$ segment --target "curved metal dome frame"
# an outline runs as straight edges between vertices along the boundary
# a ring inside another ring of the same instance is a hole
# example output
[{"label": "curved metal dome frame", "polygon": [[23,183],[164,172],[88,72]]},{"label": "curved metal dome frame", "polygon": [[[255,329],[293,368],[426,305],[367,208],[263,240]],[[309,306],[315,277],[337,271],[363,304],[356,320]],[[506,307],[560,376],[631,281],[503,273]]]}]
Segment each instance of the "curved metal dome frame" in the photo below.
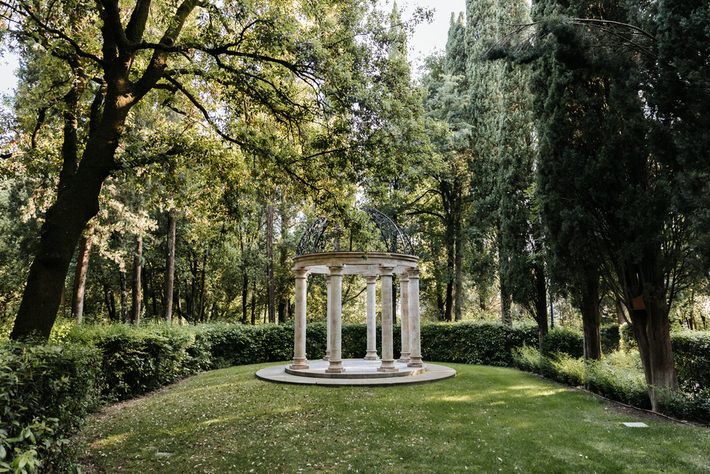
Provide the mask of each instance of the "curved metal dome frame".
[{"label": "curved metal dome frame", "polygon": [[[415,251],[410,238],[393,220],[383,213],[373,208],[362,208],[362,212],[366,213],[370,220],[377,228],[380,234],[380,241],[384,246],[386,253],[402,254],[416,256]],[[320,217],[310,226],[299,241],[296,251],[296,256],[330,252],[340,252],[339,243],[339,232],[335,229],[331,229],[329,225],[331,221],[328,217]],[[341,251],[351,251],[355,249],[347,249]]]}]

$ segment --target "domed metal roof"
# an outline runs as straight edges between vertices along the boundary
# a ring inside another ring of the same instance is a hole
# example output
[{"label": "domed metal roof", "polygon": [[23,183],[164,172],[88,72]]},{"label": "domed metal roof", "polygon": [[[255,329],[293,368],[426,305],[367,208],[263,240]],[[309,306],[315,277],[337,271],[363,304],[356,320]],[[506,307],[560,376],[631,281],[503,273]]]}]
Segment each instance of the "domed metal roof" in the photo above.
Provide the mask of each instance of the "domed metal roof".
[{"label": "domed metal roof", "polygon": [[296,252],[296,256],[317,253],[347,251],[378,252],[402,254],[415,256],[414,249],[409,236],[390,218],[378,210],[370,208],[364,208],[360,210],[367,217],[361,222],[352,222],[349,228],[345,229],[338,223],[327,217],[319,217],[306,231],[299,242]]}]

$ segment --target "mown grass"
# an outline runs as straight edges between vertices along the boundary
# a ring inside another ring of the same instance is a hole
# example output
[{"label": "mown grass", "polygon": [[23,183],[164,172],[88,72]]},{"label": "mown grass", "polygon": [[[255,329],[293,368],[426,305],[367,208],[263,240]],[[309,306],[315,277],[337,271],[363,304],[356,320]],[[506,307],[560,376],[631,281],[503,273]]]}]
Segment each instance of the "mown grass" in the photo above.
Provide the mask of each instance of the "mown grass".
[{"label": "mown grass", "polygon": [[489,472],[559,473],[679,473],[710,472],[710,430],[665,421],[643,420],[650,428],[626,428],[621,422],[638,420],[632,415],[618,414],[605,403],[588,394],[569,390],[559,385],[513,369],[451,364],[458,372],[457,378],[419,386],[333,388],[273,384],[255,379],[254,372],[268,364],[229,368],[206,373],[183,381],[149,397],[113,406],[92,417],[74,443],[84,458],[102,472],[223,473],[299,472],[422,473]]}]

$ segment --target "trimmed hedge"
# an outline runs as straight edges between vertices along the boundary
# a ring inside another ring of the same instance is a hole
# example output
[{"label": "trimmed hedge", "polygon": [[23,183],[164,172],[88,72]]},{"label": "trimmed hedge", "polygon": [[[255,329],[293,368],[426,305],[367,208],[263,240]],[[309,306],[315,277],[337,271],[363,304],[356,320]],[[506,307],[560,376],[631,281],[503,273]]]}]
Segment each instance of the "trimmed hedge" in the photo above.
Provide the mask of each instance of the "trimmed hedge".
[{"label": "trimmed hedge", "polygon": [[682,390],[689,393],[696,393],[703,389],[710,389],[710,331],[702,331],[704,332],[686,330],[677,332],[671,333],[671,343],[678,377]]},{"label": "trimmed hedge", "polygon": [[538,331],[536,326],[521,326],[511,327],[500,323],[484,322],[465,322],[454,324],[446,323],[421,325],[421,346],[423,359],[432,361],[490,365],[495,366],[509,366],[513,362],[512,349],[527,344],[537,344],[538,338]]},{"label": "trimmed hedge", "polygon": [[71,464],[62,451],[62,447],[81,424],[85,416],[100,406],[100,392],[103,382],[100,351],[93,347],[80,345],[38,345],[7,342],[0,347],[0,402],[2,406],[2,422],[0,426],[0,472],[35,472],[40,469],[48,472],[51,466],[58,470],[69,471]]},{"label": "trimmed hedge", "polygon": [[[69,462],[61,454],[61,447],[89,413],[105,402],[135,397],[200,371],[231,366],[291,360],[293,353],[293,325],[274,325],[204,324],[186,327],[155,325],[139,329],[124,325],[63,327],[54,338],[59,344],[39,345],[7,343],[0,347],[0,393],[4,414],[0,431],[0,470],[17,471],[22,463],[28,473]],[[586,365],[582,360],[582,335],[561,327],[549,332],[543,342],[543,353],[554,357],[541,356],[538,350],[538,331],[536,326],[510,327],[499,323],[481,322],[456,323],[424,324],[421,328],[422,357],[427,361],[506,366],[516,364],[522,369],[540,373],[561,382],[573,385],[585,384],[593,390],[615,399],[643,407],[648,406],[648,397],[642,372],[632,353],[614,352],[603,361]],[[686,331],[672,334],[672,343],[683,394],[669,394],[669,404],[681,412],[707,418],[710,413],[710,333]],[[363,358],[367,347],[367,327],[360,324],[343,324],[342,329],[342,358]],[[326,355],[326,323],[312,323],[307,326],[306,350],[308,359],[315,360]],[[632,346],[630,328],[611,326],[601,329],[604,352]],[[399,358],[400,326],[394,326],[394,358]],[[378,326],[378,350],[381,354],[381,330]]]}]

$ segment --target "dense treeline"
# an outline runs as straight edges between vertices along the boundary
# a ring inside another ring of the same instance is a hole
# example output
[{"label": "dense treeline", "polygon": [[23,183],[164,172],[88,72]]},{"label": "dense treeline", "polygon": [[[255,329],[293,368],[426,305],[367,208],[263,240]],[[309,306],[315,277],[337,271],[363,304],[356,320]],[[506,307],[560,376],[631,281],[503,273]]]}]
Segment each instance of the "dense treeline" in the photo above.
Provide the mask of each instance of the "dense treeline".
[{"label": "dense treeline", "polygon": [[[216,7],[188,0],[179,6],[138,1],[121,11],[116,2],[13,2],[7,4],[1,41],[21,56],[18,90],[5,117],[0,182],[0,315],[16,339],[37,332],[47,339],[58,314],[82,320],[128,322],[140,327],[143,321],[285,323],[292,317],[293,287],[290,258],[304,229],[319,216],[333,216],[345,225],[358,223],[357,206],[377,207],[412,236],[422,263],[422,315],[432,321],[497,320],[509,325],[524,318],[536,322],[540,343],[555,323],[583,327],[583,356],[591,361],[603,356],[602,322],[631,323],[654,409],[661,409],[661,391],[679,389],[670,328],[707,329],[709,210],[710,35],[706,32],[710,9],[704,1],[539,1],[467,0],[466,13],[453,14],[446,50],[427,59],[418,79],[411,76],[406,54],[406,34],[427,12],[404,22],[395,9],[389,16],[363,2],[290,2],[282,7],[253,0]],[[343,293],[345,321],[363,321],[364,282],[346,277]],[[325,312],[325,280],[316,276],[309,282],[308,320],[323,321]]]}]

